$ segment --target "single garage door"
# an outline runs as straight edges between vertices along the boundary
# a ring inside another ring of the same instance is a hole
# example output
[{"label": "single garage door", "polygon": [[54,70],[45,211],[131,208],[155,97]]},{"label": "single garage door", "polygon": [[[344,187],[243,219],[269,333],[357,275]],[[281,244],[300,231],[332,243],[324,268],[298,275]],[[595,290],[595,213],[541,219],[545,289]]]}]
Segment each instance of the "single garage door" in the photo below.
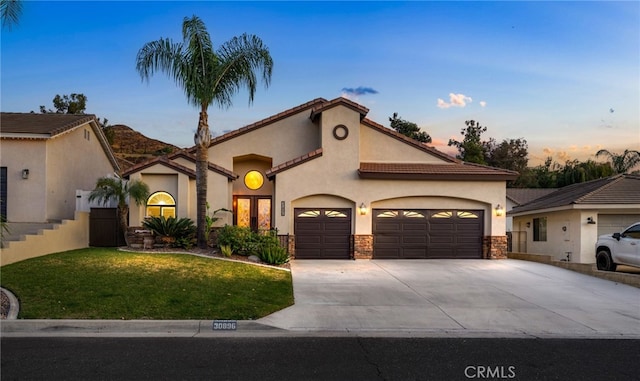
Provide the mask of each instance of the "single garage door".
[{"label": "single garage door", "polygon": [[373,209],[374,258],[381,259],[390,258],[482,258],[483,210],[405,210]]},{"label": "single garage door", "polygon": [[598,235],[611,234],[618,232],[622,232],[626,228],[636,222],[640,221],[640,214],[598,214],[596,222],[598,226]]},{"label": "single garage door", "polygon": [[295,218],[294,225],[295,245],[295,255],[296,259],[350,259],[351,255],[350,245],[351,241],[351,209],[311,208],[294,208]]}]

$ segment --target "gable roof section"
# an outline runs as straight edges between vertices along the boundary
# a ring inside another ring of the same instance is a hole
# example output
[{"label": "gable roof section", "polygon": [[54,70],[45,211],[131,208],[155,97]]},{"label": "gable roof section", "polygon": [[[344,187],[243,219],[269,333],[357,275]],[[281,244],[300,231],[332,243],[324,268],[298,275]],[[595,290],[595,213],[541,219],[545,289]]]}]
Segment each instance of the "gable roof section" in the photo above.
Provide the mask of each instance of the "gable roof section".
[{"label": "gable roof section", "polygon": [[[129,176],[133,173],[139,172],[145,169],[153,166],[157,164],[163,165],[186,175],[192,178],[196,178],[196,174],[195,171],[185,166],[178,164],[172,160],[178,157],[183,157],[195,163],[195,157],[184,151],[177,151],[179,152],[166,156],[156,157],[135,165],[127,169],[121,176],[125,177]],[[209,162],[208,169],[227,177],[230,180],[236,180],[239,176],[231,171]]]},{"label": "gable roof section", "polygon": [[124,177],[130,176],[133,173],[139,172],[147,168],[157,165],[162,165],[184,174],[190,177],[195,179],[196,175],[195,171],[191,170],[191,169],[176,163],[170,160],[165,156],[157,157],[135,165],[127,169],[122,175]]},{"label": "gable roof section", "polygon": [[557,188],[507,188],[506,195],[507,199],[510,199],[514,204],[519,205],[523,205],[537,199],[547,195],[557,190]]},{"label": "gable roof section", "polygon": [[266,176],[270,179],[274,177],[278,173],[282,172],[316,158],[322,156],[323,152],[322,147],[315,150],[302,156],[286,162],[276,166],[266,171]]},{"label": "gable roof section", "polygon": [[521,206],[515,207],[510,214],[515,215],[528,212],[536,212],[551,209],[568,209],[583,205],[640,205],[640,176],[621,174],[614,176],[570,185],[559,189],[554,192]]},{"label": "gable roof section", "polygon": [[[231,180],[237,179],[240,176],[229,170],[223,167],[210,162],[208,162],[208,169],[212,171],[220,174],[227,177]],[[196,162],[196,156],[184,150],[181,150],[176,152],[169,155],[168,159],[172,160],[176,158],[181,157],[186,159],[194,163]]]},{"label": "gable roof section", "polygon": [[96,135],[103,150],[115,171],[119,171],[120,167],[111,147],[106,138],[95,115],[87,114],[27,113],[18,113],[2,112],[0,115],[0,138],[4,139],[31,140],[44,140],[52,138],[73,130],[84,125],[89,124]]},{"label": "gable roof section", "polygon": [[412,180],[442,180],[475,181],[479,180],[490,181],[498,181],[513,180],[518,176],[517,172],[475,164],[462,162],[458,163],[431,164],[427,163],[385,163],[363,162],[360,166],[358,173],[361,178],[368,179],[389,179]]},{"label": "gable roof section", "polygon": [[47,138],[55,136],[96,119],[94,115],[83,114],[31,113],[14,113],[2,112],[0,116],[2,136],[9,138]]},{"label": "gable roof section", "polygon": [[[284,119],[298,113],[315,107],[328,101],[322,98],[317,98],[313,100],[297,106],[261,120],[222,135],[212,138],[210,145],[211,146],[218,144],[266,126]],[[196,147],[194,146],[186,150],[189,154],[195,153]]]},{"label": "gable roof section", "polygon": [[362,120],[369,111],[369,109],[359,104],[348,99],[343,97],[339,97],[332,100],[328,102],[325,102],[313,108],[310,117],[313,121],[317,121],[322,112],[337,106],[341,105],[351,109],[359,113],[360,115],[360,120]]}]

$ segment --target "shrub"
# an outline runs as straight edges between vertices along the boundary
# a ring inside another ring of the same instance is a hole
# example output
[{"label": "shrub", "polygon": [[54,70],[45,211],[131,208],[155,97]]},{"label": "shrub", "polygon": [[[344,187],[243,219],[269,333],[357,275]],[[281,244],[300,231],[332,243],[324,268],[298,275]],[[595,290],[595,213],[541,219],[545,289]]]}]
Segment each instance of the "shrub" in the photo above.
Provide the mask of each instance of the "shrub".
[{"label": "shrub", "polygon": [[234,226],[230,225],[226,225],[218,231],[217,242],[219,246],[227,245],[231,247],[232,252],[242,255],[250,255],[255,253],[257,236],[247,227]]},{"label": "shrub", "polygon": [[267,245],[263,246],[259,256],[263,262],[274,265],[280,265],[289,262],[289,256],[286,250],[278,244],[276,245]]},{"label": "shrub", "polygon": [[182,218],[178,219],[171,217],[167,219],[163,216],[153,217],[148,217],[141,223],[144,227],[152,231],[157,235],[163,237],[163,241],[168,243],[175,247],[187,248],[188,249],[192,247],[196,232],[196,227],[193,221],[187,218]]}]

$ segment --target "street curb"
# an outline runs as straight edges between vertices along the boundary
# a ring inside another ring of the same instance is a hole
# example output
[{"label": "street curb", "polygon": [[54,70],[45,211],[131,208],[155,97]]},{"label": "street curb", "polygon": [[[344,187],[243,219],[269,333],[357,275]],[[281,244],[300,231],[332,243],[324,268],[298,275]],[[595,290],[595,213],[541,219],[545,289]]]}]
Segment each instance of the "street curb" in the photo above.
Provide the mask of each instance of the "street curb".
[{"label": "street curb", "polygon": [[490,331],[459,329],[339,329],[332,330],[318,329],[283,329],[263,324],[256,321],[236,321],[236,330],[213,330],[214,320],[95,320],[47,319],[19,320],[4,320],[1,325],[1,337],[6,338],[39,337],[145,338],[155,337],[208,338],[216,338],[301,337],[351,337],[374,338],[439,338],[462,339],[496,338],[509,339],[591,339],[640,340],[640,335],[634,334],[596,333],[592,334],[563,334],[528,331]]},{"label": "street curb", "polygon": [[16,320],[19,312],[19,302],[16,296],[10,291],[4,288],[1,288],[1,290],[9,299],[9,309],[6,320]]}]

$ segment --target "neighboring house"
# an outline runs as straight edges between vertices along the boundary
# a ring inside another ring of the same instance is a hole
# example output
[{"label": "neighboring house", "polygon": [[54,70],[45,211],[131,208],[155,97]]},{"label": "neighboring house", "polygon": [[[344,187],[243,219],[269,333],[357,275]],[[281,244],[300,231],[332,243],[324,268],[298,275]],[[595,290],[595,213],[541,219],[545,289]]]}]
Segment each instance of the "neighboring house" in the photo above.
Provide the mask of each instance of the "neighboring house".
[{"label": "neighboring house", "polygon": [[120,169],[97,120],[94,115],[15,113],[1,112],[0,117],[0,157],[1,177],[0,181],[2,214],[7,217],[8,222],[19,222],[40,223],[74,218],[76,206],[76,189],[90,190],[94,188],[98,178],[112,174]]},{"label": "neighboring house", "polygon": [[[212,210],[223,208],[234,210],[232,215],[223,216],[221,222],[259,229],[277,229],[280,235],[289,235],[289,251],[298,258],[506,258],[505,217],[502,213],[506,196],[506,181],[516,179],[516,172],[462,162],[366,118],[367,108],[342,97],[329,101],[319,98],[213,139],[209,148],[208,201]],[[154,159],[128,169],[123,175],[144,181],[150,186],[152,194],[146,206],[131,205],[130,225],[139,226],[146,215],[159,215],[196,218],[195,158],[193,149]]]},{"label": "neighboring house", "polygon": [[[506,193],[506,212],[510,211],[514,208],[528,203],[534,200],[544,196],[557,190],[557,188],[507,188]],[[506,232],[513,232],[513,218],[508,215],[506,219]]]},{"label": "neighboring house", "polygon": [[640,176],[628,175],[617,175],[611,177],[575,184],[558,189],[554,192],[523,205],[514,208],[507,215],[513,217],[514,251],[551,255],[557,260],[568,260],[572,262],[595,263],[595,243],[599,235],[618,232],[640,219]]}]

